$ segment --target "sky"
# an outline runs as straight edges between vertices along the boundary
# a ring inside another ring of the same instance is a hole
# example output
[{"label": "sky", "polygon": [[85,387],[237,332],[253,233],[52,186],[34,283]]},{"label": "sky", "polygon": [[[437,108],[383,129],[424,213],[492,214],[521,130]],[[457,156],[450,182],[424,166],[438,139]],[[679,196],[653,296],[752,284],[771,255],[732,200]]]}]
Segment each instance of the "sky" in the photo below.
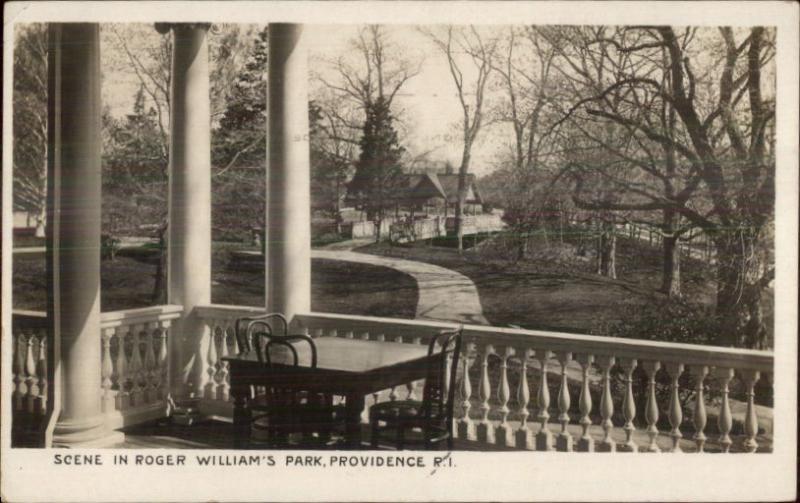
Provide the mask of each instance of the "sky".
[{"label": "sky", "polygon": [[[404,56],[414,61],[422,61],[419,74],[407,82],[393,103],[394,112],[401,117],[404,125],[401,139],[412,156],[429,151],[428,159],[441,163],[448,161],[456,166],[460,165],[463,146],[461,128],[462,110],[456,94],[456,89],[444,55],[414,26],[393,25],[386,27],[388,38]],[[336,79],[336,73],[330,62],[342,57],[354,56],[349,41],[357,34],[358,25],[305,25],[304,35],[308,48],[310,73],[317,72],[327,80]],[[138,87],[138,80],[132,72],[122,72],[107,65],[104,73],[103,98],[114,116],[121,116],[130,112],[133,105],[133,97]],[[503,141],[502,127],[484,128],[473,149],[471,172],[480,176],[491,172]],[[473,75],[467,61],[463,59],[462,64],[466,82],[470,82]],[[312,79],[309,88],[310,97],[314,97],[320,85]],[[158,43],[154,30],[152,38],[148,36],[144,43]]]}]

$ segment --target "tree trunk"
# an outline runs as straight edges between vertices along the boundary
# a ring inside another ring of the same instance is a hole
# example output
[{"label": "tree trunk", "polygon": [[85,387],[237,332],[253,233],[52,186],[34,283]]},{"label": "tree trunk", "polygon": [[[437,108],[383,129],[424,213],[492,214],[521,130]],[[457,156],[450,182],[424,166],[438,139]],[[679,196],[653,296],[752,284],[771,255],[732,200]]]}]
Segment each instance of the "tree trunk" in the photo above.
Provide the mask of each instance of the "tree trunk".
[{"label": "tree trunk", "polygon": [[681,287],[680,264],[681,258],[678,243],[678,236],[676,230],[677,225],[675,212],[665,209],[663,217],[663,224],[664,234],[662,244],[663,255],[662,272],[662,280],[661,291],[668,295],[669,298],[677,298],[681,296]]},{"label": "tree trunk", "polygon": [[464,207],[467,189],[466,182],[470,161],[470,157],[471,141],[465,141],[461,165],[459,169],[458,186],[458,195],[456,203],[455,222],[456,232],[458,243],[458,250],[459,254],[463,254],[463,225]]},{"label": "tree trunk", "polygon": [[601,230],[598,242],[598,274],[614,279],[616,279],[616,256],[616,236],[614,222],[604,222],[601,225]]},{"label": "tree trunk", "polygon": [[677,298],[681,296],[680,257],[680,248],[677,244],[677,236],[669,235],[665,235],[663,239],[663,258],[662,281],[661,291],[668,295],[669,298]]},{"label": "tree trunk", "polygon": [[336,183],[335,206],[335,212],[336,232],[337,236],[342,236],[342,222],[343,220],[341,210],[341,180],[337,176]]},{"label": "tree trunk", "polygon": [[768,332],[764,322],[761,304],[763,292],[769,283],[770,277],[766,274],[765,257],[760,252],[758,230],[745,228],[724,233],[715,239],[717,254],[717,294],[716,313],[720,318],[721,325],[717,343],[726,346],[755,349],[763,349],[769,345]]},{"label": "tree trunk", "polygon": [[527,233],[523,228],[519,228],[518,234],[519,238],[517,254],[517,261],[524,260],[527,254],[528,244],[528,238]]},{"label": "tree trunk", "polygon": [[166,292],[165,288],[166,278],[166,268],[167,252],[165,238],[167,227],[162,225],[158,230],[159,255],[155,274],[155,278],[151,301],[152,305],[159,305],[166,304]]}]

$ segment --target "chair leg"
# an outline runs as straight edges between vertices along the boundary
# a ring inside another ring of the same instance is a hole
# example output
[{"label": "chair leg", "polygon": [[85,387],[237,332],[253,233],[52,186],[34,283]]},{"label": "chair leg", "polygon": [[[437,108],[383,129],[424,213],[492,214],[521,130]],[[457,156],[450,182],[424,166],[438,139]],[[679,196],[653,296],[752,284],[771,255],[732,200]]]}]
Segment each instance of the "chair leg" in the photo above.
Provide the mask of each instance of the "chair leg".
[{"label": "chair leg", "polygon": [[379,439],[379,433],[380,429],[379,426],[379,422],[377,419],[371,420],[371,449],[378,449]]},{"label": "chair leg", "polygon": [[397,448],[398,450],[402,450],[404,449],[405,441],[405,429],[403,425],[402,424],[398,424],[397,429]]}]

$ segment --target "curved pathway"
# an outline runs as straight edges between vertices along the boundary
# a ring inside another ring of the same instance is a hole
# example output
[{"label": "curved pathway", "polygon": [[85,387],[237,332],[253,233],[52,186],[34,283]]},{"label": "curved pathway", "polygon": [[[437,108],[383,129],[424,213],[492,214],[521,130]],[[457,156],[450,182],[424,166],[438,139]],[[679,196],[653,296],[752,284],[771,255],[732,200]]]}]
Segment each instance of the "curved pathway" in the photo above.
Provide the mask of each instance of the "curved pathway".
[{"label": "curved pathway", "polygon": [[469,278],[455,271],[431,264],[396,258],[385,257],[351,251],[342,245],[339,249],[312,249],[312,258],[349,261],[392,268],[412,276],[417,282],[419,297],[416,314],[416,318],[444,321],[455,321],[473,324],[489,324],[483,314],[476,286]]}]

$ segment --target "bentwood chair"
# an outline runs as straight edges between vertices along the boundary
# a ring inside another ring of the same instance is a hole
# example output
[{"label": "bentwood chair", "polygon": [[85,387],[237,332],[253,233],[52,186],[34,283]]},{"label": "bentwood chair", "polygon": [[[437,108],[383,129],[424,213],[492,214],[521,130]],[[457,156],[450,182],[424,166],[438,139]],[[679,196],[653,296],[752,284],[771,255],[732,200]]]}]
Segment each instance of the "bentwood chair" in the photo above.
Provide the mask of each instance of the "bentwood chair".
[{"label": "bentwood chair", "polygon": [[287,336],[289,332],[289,326],[288,321],[284,315],[280,313],[274,312],[261,315],[250,316],[238,318],[235,322],[235,334],[240,353],[247,354],[251,351],[253,346],[251,338],[253,333],[251,326],[258,321],[262,331],[267,331],[272,334],[276,332],[275,325],[277,325],[282,329],[276,333]]},{"label": "bentwood chair", "polygon": [[409,400],[393,401],[377,403],[370,408],[369,414],[371,430],[371,446],[376,449],[382,440],[393,437],[396,449],[403,449],[407,444],[422,445],[428,449],[435,449],[445,441],[449,450],[453,449],[453,410],[458,362],[460,358],[462,339],[462,329],[451,331],[443,331],[434,336],[428,346],[429,362],[423,392],[423,401]]},{"label": "bentwood chair", "polygon": [[345,410],[343,405],[333,405],[332,396],[304,391],[294,380],[290,368],[303,364],[315,369],[317,364],[317,349],[312,338],[304,334],[277,335],[272,333],[270,324],[263,320],[255,320],[248,326],[249,338],[260,363],[264,365],[269,380],[262,393],[256,396],[251,405],[253,426],[257,428],[266,421],[264,429],[270,445],[284,447],[295,446],[304,448],[311,447],[319,448],[327,446],[331,440],[333,431],[344,430]]}]

